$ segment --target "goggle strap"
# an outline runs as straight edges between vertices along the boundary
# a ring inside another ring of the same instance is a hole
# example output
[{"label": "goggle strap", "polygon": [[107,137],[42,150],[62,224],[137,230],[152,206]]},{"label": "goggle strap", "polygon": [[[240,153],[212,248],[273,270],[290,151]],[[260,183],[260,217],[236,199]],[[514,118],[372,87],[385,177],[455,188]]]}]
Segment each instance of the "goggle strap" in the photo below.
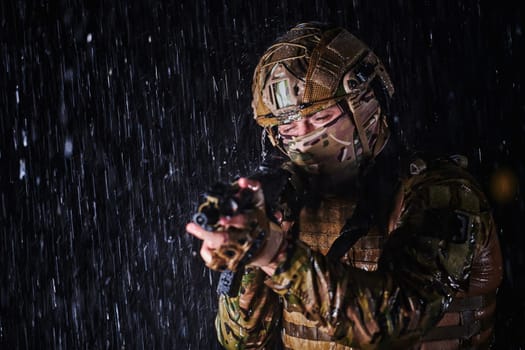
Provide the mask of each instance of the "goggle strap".
[{"label": "goggle strap", "polygon": [[[366,134],[364,129],[362,123],[360,123],[355,114],[352,110],[351,112],[353,113],[350,113],[354,122],[361,144],[363,148],[363,156],[366,157],[370,155],[370,149],[368,141],[366,137]],[[356,151],[356,157],[357,155],[357,149]]]}]

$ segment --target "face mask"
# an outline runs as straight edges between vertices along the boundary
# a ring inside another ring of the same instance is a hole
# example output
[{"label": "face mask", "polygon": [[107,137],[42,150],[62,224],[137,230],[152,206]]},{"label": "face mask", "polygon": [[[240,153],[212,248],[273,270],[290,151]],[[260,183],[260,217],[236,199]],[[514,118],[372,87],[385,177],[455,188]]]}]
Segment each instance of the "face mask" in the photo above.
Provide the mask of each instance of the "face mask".
[{"label": "face mask", "polygon": [[296,137],[291,137],[283,139],[283,147],[293,163],[302,167],[307,171],[312,173],[333,175],[343,171],[347,171],[351,168],[357,168],[356,156],[354,145],[354,134],[355,128],[348,114],[342,114],[340,117],[326,126],[318,128],[308,134]]}]

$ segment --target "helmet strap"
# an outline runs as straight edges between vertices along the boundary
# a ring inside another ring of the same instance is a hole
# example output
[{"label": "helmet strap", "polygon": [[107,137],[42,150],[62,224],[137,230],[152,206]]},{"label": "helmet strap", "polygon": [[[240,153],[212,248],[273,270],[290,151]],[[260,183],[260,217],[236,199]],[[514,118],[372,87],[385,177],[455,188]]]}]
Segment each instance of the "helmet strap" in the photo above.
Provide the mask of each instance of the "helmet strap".
[{"label": "helmet strap", "polygon": [[386,144],[387,141],[390,135],[388,124],[384,115],[382,115],[379,121],[382,125],[380,126],[382,130],[379,131],[378,137],[374,145],[372,152],[372,156],[375,157],[379,154]]},{"label": "helmet strap", "polygon": [[355,125],[358,135],[360,141],[363,149],[363,158],[369,158],[371,155],[369,144],[362,124],[359,121],[353,112],[350,108],[349,98],[348,98],[344,101],[347,103],[342,103],[340,104],[345,112],[349,112],[348,113],[351,117]]}]

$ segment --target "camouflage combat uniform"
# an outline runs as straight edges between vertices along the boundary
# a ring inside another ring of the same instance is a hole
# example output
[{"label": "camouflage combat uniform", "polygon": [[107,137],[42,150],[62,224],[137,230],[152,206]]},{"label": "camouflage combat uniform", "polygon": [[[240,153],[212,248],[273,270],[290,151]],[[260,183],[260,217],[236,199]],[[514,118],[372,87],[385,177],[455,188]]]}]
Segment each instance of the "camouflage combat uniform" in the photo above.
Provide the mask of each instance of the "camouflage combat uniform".
[{"label": "camouflage combat uniform", "polygon": [[418,159],[411,163],[412,173],[401,180],[384,225],[375,225],[349,249],[344,256],[334,261],[325,256],[355,206],[355,201],[344,198],[323,198],[316,209],[302,208],[297,219],[300,240],[290,245],[287,258],[270,278],[257,268],[245,269],[238,295],[233,297],[221,295],[216,323],[219,341],[227,349],[277,348],[280,342],[287,349],[332,349],[407,348],[430,349],[487,348],[492,341],[496,291],[502,276],[501,255],[495,226],[487,200],[474,180],[461,166],[450,160],[425,161]]}]

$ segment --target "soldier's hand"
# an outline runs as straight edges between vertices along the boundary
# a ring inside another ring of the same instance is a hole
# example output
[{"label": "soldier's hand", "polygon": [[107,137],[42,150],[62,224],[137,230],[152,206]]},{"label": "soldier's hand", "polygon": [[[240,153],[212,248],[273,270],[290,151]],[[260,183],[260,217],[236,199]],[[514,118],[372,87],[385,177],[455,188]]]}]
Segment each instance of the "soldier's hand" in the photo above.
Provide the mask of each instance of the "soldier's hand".
[{"label": "soldier's hand", "polygon": [[209,268],[220,271],[227,269],[234,271],[243,265],[265,266],[271,263],[281,248],[283,241],[283,232],[280,226],[268,219],[265,210],[264,195],[259,182],[245,178],[240,178],[237,183],[240,191],[246,190],[253,191],[253,210],[229,217],[224,215],[219,218],[219,228],[215,231],[208,231],[194,222],[188,223],[186,227],[186,231],[202,241],[200,255]]}]

